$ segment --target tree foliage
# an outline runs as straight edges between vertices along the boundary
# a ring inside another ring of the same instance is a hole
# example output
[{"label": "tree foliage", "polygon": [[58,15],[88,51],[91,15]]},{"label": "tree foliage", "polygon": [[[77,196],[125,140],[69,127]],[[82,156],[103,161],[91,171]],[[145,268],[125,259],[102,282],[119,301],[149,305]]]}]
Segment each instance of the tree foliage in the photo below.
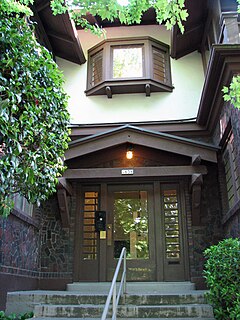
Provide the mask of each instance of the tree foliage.
[{"label": "tree foliage", "polygon": [[57,177],[61,175],[64,168],[62,157],[68,145],[68,132],[69,114],[67,110],[67,97],[63,90],[63,77],[51,55],[45,48],[39,45],[34,36],[33,24],[26,21],[25,14],[29,12],[27,8],[14,2],[12,6],[8,0],[2,0],[0,7],[0,50],[1,54],[0,65],[0,182],[0,215],[8,216],[13,204],[13,194],[19,193],[32,203],[37,203],[48,198],[50,194],[54,192],[57,181]]},{"label": "tree foliage", "polygon": [[116,0],[52,0],[51,4],[54,14],[62,13],[68,10],[71,14],[74,20],[85,29],[89,29],[100,36],[104,32],[100,26],[90,24],[85,17],[90,12],[93,16],[99,15],[103,20],[107,19],[112,22],[115,19],[119,19],[121,23],[127,25],[135,23],[139,24],[141,22],[141,18],[144,12],[150,8],[154,8],[156,12],[156,19],[160,24],[165,22],[167,29],[171,29],[173,25],[177,24],[182,32],[184,31],[183,21],[187,20],[188,14],[184,4],[185,0],[129,0],[127,5],[122,5]]},{"label": "tree foliage", "polygon": [[225,86],[222,90],[224,94],[223,96],[225,101],[228,102],[228,101],[237,108],[240,109],[240,76],[236,76],[234,77],[233,77],[232,81],[229,87],[227,87]]}]

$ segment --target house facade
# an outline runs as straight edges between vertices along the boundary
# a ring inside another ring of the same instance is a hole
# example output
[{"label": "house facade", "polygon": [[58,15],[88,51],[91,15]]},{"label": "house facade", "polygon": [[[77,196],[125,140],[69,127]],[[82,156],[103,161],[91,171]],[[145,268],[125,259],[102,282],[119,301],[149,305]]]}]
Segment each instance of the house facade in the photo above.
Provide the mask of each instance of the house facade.
[{"label": "house facade", "polygon": [[184,35],[175,27],[171,32],[156,24],[154,12],[150,10],[143,16],[141,25],[125,26],[100,20],[89,15],[89,21],[101,23],[106,30],[106,39],[99,38],[73,26],[67,14],[53,18],[47,1],[35,1],[34,8],[40,42],[53,52],[56,60],[66,79],[65,88],[69,96],[69,109],[71,116],[71,141],[65,155],[67,169],[59,182],[57,193],[38,208],[31,208],[24,199],[16,199],[15,209],[7,219],[0,219],[0,259],[1,305],[4,309],[6,291],[38,289],[64,290],[67,283],[86,281],[103,282],[111,280],[117,260],[123,247],[127,247],[127,277],[129,281],[193,281],[199,288],[204,288],[203,268],[204,262],[204,249],[226,237],[240,237],[240,111],[222,100],[222,88],[229,85],[233,76],[240,72],[240,45],[237,6],[235,1],[186,0],[186,6],[189,13]]}]

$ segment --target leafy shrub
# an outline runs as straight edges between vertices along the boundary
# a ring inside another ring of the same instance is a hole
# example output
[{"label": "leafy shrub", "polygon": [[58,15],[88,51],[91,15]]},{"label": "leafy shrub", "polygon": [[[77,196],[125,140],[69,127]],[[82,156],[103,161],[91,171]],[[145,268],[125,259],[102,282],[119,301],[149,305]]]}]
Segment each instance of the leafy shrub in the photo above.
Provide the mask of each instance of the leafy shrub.
[{"label": "leafy shrub", "polygon": [[205,250],[204,254],[207,259],[205,266],[204,275],[206,279],[209,291],[206,295],[207,300],[213,307],[215,318],[220,320],[239,320],[240,318],[240,240],[230,238],[222,241],[217,245],[212,246]]},{"label": "leafy shrub", "polygon": [[23,320],[31,318],[34,316],[33,312],[30,312],[22,314],[17,315],[13,313],[7,316],[3,311],[0,311],[0,320]]}]

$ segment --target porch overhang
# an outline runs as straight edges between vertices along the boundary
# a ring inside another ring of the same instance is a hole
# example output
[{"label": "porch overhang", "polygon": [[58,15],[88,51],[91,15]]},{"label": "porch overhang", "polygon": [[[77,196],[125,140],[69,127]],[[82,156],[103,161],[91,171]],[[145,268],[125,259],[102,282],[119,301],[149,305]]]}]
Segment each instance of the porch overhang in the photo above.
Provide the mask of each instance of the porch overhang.
[{"label": "porch overhang", "polygon": [[129,125],[126,125],[112,130],[73,141],[69,143],[69,149],[66,151],[65,156],[66,161],[72,159],[122,144],[127,143],[135,144],[159,150],[162,150],[185,156],[192,158],[193,155],[199,155],[203,161],[204,160],[216,163],[217,161],[217,152],[219,148],[213,145],[193,140],[164,133],[161,133],[140,128]]},{"label": "porch overhang", "polygon": [[116,178],[120,179],[130,175],[130,176],[135,177],[157,177],[162,176],[160,177],[185,176],[191,176],[194,174],[207,174],[207,168],[203,164],[198,166],[170,166],[148,167],[120,168],[102,168],[80,169],[67,169],[64,174],[64,177],[68,179],[97,179],[112,178]]}]

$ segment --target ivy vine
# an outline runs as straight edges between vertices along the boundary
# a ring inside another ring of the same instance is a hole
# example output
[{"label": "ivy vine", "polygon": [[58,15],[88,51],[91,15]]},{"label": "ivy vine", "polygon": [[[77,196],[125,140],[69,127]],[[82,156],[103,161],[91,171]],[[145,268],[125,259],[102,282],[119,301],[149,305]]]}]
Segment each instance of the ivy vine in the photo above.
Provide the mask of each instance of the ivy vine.
[{"label": "ivy vine", "polygon": [[64,169],[63,156],[68,146],[69,134],[68,128],[69,120],[69,114],[67,110],[67,97],[63,89],[63,77],[50,53],[36,41],[34,34],[34,25],[25,19],[28,10],[20,5],[9,6],[10,2],[6,0],[2,0],[0,7],[0,123],[0,215],[7,216],[13,207],[13,195],[18,193],[25,197],[29,202],[38,204],[49,197],[55,190],[57,179],[62,173]]}]

